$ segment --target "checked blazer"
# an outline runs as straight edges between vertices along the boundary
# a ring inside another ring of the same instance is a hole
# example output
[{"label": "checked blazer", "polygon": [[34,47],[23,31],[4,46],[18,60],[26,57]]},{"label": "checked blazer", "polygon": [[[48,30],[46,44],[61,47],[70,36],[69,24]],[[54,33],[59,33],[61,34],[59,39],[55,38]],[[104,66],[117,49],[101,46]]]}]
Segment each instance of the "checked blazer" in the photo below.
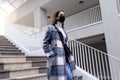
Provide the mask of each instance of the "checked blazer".
[{"label": "checked blazer", "polygon": [[[43,49],[46,54],[49,54],[48,63],[47,62],[48,68],[47,70],[48,80],[68,80],[66,76],[66,72],[65,68],[66,64],[65,54],[63,46],[61,40],[57,31],[55,28],[55,26],[51,25],[49,26],[44,39],[43,42]],[[73,76],[73,80],[78,80],[76,76],[74,75],[75,65],[74,60],[73,60],[70,58],[68,62],[69,62],[71,66],[70,66]],[[65,40],[64,42],[67,43],[68,37],[68,35]],[[66,34],[67,35],[66,31],[65,30],[64,28],[64,30]]]}]

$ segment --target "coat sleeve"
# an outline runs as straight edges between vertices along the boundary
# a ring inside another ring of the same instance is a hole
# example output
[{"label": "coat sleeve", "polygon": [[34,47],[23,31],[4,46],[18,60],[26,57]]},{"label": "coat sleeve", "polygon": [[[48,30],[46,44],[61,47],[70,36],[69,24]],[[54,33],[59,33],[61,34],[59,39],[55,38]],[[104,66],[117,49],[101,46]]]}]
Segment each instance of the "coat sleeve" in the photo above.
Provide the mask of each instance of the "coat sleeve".
[{"label": "coat sleeve", "polygon": [[54,53],[52,52],[54,51],[52,51],[50,43],[51,43],[51,31],[49,26],[48,29],[45,35],[43,42],[43,49],[44,51],[47,55],[48,56]]}]

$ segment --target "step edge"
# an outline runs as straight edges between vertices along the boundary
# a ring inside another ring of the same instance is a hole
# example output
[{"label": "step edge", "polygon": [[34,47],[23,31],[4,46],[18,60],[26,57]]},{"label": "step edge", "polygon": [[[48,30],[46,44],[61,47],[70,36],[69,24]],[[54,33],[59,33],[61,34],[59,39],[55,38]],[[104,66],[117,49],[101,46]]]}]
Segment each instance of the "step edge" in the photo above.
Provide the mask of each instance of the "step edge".
[{"label": "step edge", "polygon": [[34,63],[38,62],[42,63],[43,62],[47,62],[47,60],[43,60],[45,61],[42,60],[40,61],[28,61],[24,62],[26,61],[22,62],[7,62],[9,63],[4,62],[0,62],[0,64],[17,64],[30,63]]},{"label": "step edge", "polygon": [[[9,78],[9,80],[20,79],[27,79],[37,77],[41,76],[39,77],[46,76],[48,75],[45,73],[40,73],[42,74],[37,74],[33,75],[23,76],[19,77]],[[6,80],[8,80],[7,78]]]},{"label": "step edge", "polygon": [[48,68],[45,66],[41,67],[33,67],[24,69],[20,69],[16,70],[18,69],[14,70],[0,70],[0,72],[7,72],[5,71],[10,72],[21,71],[30,70],[39,69]]}]

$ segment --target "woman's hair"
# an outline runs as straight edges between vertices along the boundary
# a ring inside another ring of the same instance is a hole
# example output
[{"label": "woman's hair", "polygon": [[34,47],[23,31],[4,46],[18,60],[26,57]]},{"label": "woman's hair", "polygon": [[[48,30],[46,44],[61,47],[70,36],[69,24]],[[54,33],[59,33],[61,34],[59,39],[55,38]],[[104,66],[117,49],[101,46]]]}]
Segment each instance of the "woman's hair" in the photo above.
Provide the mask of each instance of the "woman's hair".
[{"label": "woman's hair", "polygon": [[[53,17],[52,25],[58,24],[57,23],[58,19],[57,18],[60,12],[65,12],[62,10],[60,10],[56,12]],[[62,24],[62,27],[64,27],[64,21]]]}]

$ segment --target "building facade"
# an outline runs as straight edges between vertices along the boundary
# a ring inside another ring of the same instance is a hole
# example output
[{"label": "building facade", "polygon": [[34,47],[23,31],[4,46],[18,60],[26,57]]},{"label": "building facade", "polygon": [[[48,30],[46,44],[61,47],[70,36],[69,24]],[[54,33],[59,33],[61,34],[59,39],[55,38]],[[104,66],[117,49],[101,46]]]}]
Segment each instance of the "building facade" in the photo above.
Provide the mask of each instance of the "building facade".
[{"label": "building facade", "polygon": [[[119,46],[120,40],[119,34],[120,32],[120,0],[111,0],[107,1],[103,0],[82,0],[84,1],[78,0],[29,0],[29,1],[17,9],[9,15],[7,16],[6,21],[5,32],[5,36],[15,44],[24,52],[28,55],[36,55],[40,56],[45,55],[42,49],[42,41],[44,37],[45,32],[50,24],[51,23],[53,14],[58,10],[64,10],[66,15],[66,18],[65,27],[68,33],[70,40],[68,44],[73,52],[73,54],[76,60],[77,66],[82,70],[86,72],[87,73],[82,73],[82,75],[92,76],[101,80],[119,80],[120,78],[119,74],[120,70],[120,53],[119,55],[120,49],[120,44]],[[84,78],[87,76],[83,76],[83,78],[83,80],[87,79],[88,80],[88,78]]]}]

